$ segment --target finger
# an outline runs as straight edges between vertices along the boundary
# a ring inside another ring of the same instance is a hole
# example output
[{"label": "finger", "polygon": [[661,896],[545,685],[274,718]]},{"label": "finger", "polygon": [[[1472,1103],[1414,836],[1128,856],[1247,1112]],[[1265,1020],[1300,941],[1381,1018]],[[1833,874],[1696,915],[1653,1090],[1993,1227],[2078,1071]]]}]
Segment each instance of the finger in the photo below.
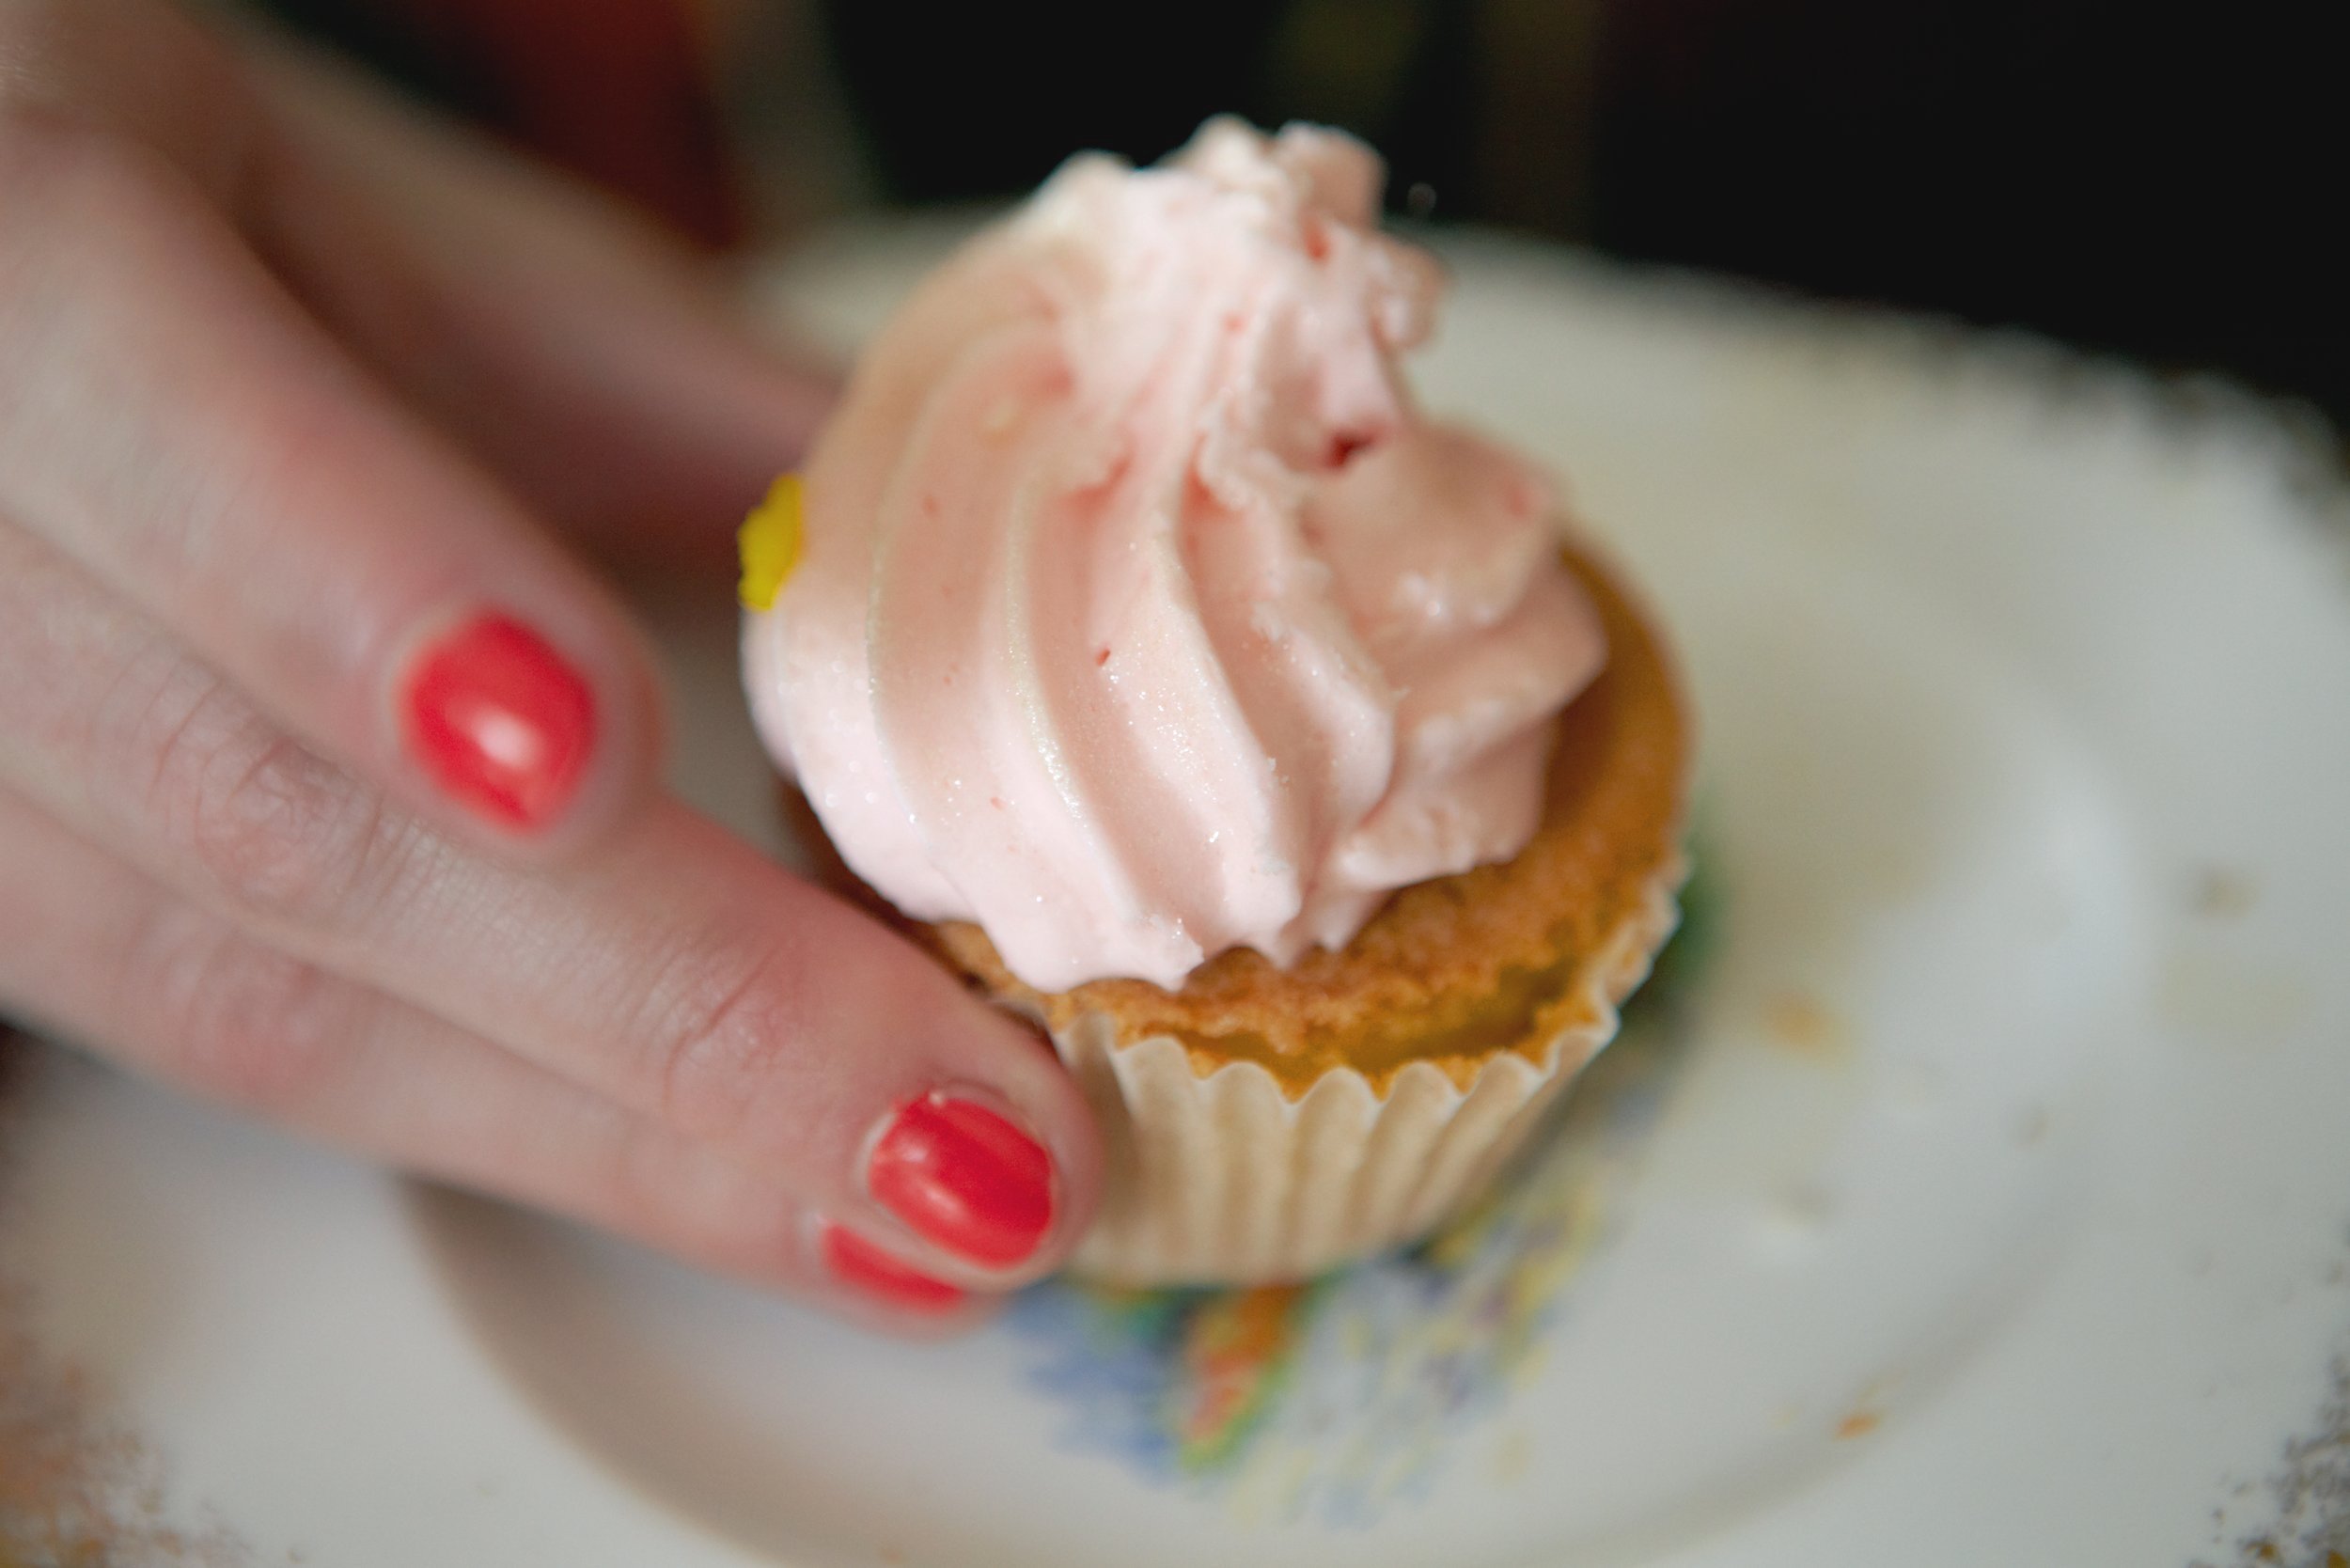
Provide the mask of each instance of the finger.
[{"label": "finger", "polygon": [[428,1010],[633,1111],[774,1171],[819,1209],[944,1278],[998,1284],[1035,1277],[1058,1263],[1091,1217],[1100,1151],[1075,1087],[1042,1040],[969,996],[934,964],[833,898],[797,881],[675,802],[660,798],[589,855],[536,872],[469,854],[291,741],[239,693],[33,541],[0,528],[0,666],[20,675],[0,686],[0,777],[163,881],[288,951]]},{"label": "finger", "polygon": [[806,351],[786,355],[756,340],[709,269],[619,204],[404,104],[349,71],[258,31],[225,42],[176,7],[147,0],[19,0],[0,11],[0,107],[102,126],[172,164],[267,254],[326,323],[543,512],[615,557],[725,556],[732,525],[776,471],[791,463],[831,400],[834,378]]},{"label": "finger", "polygon": [[468,462],[375,387],[293,304],[181,172],[111,133],[0,115],[0,514],[39,532],[202,653],[312,746],[383,785],[415,811],[516,852],[556,855],[592,840],[647,791],[656,763],[658,711],[650,661],[619,605]]},{"label": "finger", "polygon": [[804,350],[792,357],[760,337],[710,265],[614,202],[429,117],[324,61],[273,50],[261,73],[280,147],[253,221],[270,254],[304,299],[390,381],[463,440],[540,511],[612,557],[730,559],[734,526],[777,474],[793,464],[834,398],[835,377]]},{"label": "finger", "polygon": [[102,124],[165,157],[225,207],[235,205],[247,186],[258,149],[258,122],[241,62],[184,8],[155,0],[13,0],[0,8],[0,115],[27,115],[71,124]]},{"label": "finger", "polygon": [[0,1003],[157,1077],[334,1145],[426,1175],[571,1216],[719,1272],[811,1296],[851,1312],[938,1326],[964,1326],[984,1309],[983,1297],[926,1276],[824,1220],[767,1173],[680,1137],[433,1017],[261,945],[60,828],[16,797],[0,792],[0,885],[24,891],[0,904]]}]

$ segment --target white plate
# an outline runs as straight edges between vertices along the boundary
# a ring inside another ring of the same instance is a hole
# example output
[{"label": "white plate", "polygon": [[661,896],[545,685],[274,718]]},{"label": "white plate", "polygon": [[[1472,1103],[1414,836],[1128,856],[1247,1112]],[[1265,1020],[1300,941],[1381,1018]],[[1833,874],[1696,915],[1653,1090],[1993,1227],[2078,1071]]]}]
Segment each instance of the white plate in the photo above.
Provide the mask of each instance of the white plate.
[{"label": "white plate", "polygon": [[[48,1063],[22,1129],[7,1240],[52,1352],[90,1371],[147,1445],[162,1518],[226,1528],[262,1560],[349,1568],[467,1563],[1387,1564],[2250,1563],[2350,1553],[2350,571],[2339,494],[2275,416],[2218,393],[2177,394],[2033,344],[1794,307],[1490,240],[1449,243],[1460,287],[1422,388],[1556,461],[1596,526],[1651,588],[1686,651],[1706,729],[1700,930],[1535,1161],[1482,1217],[1434,1250],[1288,1295],[1110,1301],[1050,1286],[973,1341],[922,1349],[887,1344],[530,1215],[398,1184],[61,1058]],[[725,604],[672,604],[688,791],[727,819],[767,832],[769,785],[739,713]],[[936,251],[942,228],[848,231],[783,268],[778,289],[838,341],[854,341]]]}]

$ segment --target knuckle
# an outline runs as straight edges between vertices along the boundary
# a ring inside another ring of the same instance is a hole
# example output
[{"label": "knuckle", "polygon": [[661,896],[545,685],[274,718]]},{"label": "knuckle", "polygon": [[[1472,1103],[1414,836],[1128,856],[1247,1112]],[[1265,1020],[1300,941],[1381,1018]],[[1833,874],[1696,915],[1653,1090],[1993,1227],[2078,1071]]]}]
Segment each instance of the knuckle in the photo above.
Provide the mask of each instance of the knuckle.
[{"label": "knuckle", "polygon": [[308,927],[346,925],[387,891],[392,870],[404,860],[400,825],[390,819],[377,796],[217,689],[182,713],[164,704],[154,718],[168,729],[153,742],[152,808],[199,880],[239,910],[266,923]]},{"label": "knuckle", "polygon": [[641,992],[639,1038],[649,1042],[658,1108],[666,1122],[694,1137],[728,1138],[741,1134],[760,1105],[774,1099],[778,1081],[791,1077],[801,1038],[796,962],[779,942],[721,941],[682,946],[655,965]]},{"label": "knuckle", "polygon": [[339,788],[326,766],[287,738],[264,741],[248,763],[225,755],[200,776],[190,801],[190,843],[203,870],[243,905],[265,918],[306,923],[346,921],[364,886],[377,832],[370,810],[349,791]]},{"label": "knuckle", "polygon": [[148,949],[134,964],[169,1029],[164,1066],[173,1075],[208,1095],[265,1115],[289,1116],[315,1098],[355,1026],[354,993],[297,960],[214,930],[190,930],[185,922],[166,922],[147,943]]}]

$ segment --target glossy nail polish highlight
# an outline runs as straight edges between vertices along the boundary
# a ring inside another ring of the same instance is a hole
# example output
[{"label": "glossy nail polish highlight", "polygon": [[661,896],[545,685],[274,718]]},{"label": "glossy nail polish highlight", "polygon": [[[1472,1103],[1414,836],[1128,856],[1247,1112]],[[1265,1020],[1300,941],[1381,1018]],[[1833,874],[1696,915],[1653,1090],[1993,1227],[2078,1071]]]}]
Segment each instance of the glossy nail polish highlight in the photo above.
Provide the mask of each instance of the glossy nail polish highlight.
[{"label": "glossy nail polish highlight", "polygon": [[412,755],[444,792],[502,828],[529,832],[552,823],[571,801],[591,758],[596,729],[594,700],[589,686],[556,651],[529,627],[503,615],[487,615],[466,623],[426,651],[411,675],[404,700],[405,739]]},{"label": "glossy nail polish highlight", "polygon": [[902,1106],[876,1142],[868,1169],[868,1187],[874,1199],[924,1238],[987,1267],[1009,1267],[1031,1257],[1049,1229],[1053,1215],[1053,1167],[1047,1151],[1010,1121],[975,1102],[933,1094]]},{"label": "glossy nail polish highlight", "polygon": [[825,1224],[819,1236],[819,1250],[825,1267],[837,1280],[901,1310],[938,1312],[962,1305],[967,1294],[955,1286],[915,1270],[855,1233],[837,1225]]}]

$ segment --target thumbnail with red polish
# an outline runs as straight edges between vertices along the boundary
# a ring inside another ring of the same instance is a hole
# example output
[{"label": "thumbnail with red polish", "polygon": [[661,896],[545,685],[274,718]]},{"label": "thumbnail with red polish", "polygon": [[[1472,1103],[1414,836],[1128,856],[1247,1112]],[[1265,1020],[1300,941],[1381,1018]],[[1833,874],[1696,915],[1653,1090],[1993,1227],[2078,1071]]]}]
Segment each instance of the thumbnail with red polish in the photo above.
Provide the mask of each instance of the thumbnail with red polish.
[{"label": "thumbnail with red polish", "polygon": [[596,733],[594,698],[587,682],[555,649],[531,629],[505,616],[487,615],[466,623],[424,651],[409,680],[404,704],[405,739],[412,755],[444,792],[501,827],[525,831],[544,826],[558,816],[576,790],[590,759]]},{"label": "thumbnail with red polish", "polygon": [[872,1152],[867,1174],[871,1196],[916,1232],[939,1246],[985,1267],[1008,1267],[1031,1257],[1048,1231],[1053,1217],[1053,1168],[1047,1151],[1010,1121],[976,1103],[932,1095],[903,1105],[884,1132]]},{"label": "thumbnail with red polish", "polygon": [[941,1311],[959,1306],[966,1299],[964,1291],[916,1271],[854,1232],[836,1225],[826,1224],[820,1236],[820,1249],[824,1265],[838,1281],[902,1310]]}]

